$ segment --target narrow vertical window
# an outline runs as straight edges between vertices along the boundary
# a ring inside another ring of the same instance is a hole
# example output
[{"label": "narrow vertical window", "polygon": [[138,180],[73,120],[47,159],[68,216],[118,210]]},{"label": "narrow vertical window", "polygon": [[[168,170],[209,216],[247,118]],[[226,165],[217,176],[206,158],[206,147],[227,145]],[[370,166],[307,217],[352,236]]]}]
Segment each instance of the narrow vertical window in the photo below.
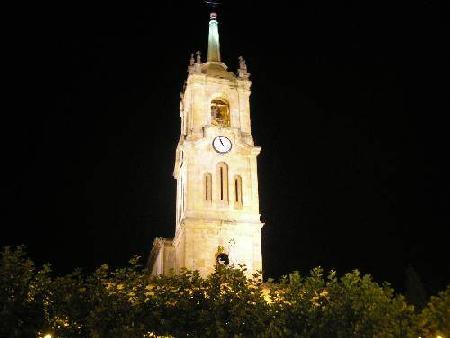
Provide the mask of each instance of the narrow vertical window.
[{"label": "narrow vertical window", "polygon": [[183,180],[181,176],[180,178],[179,184],[178,207],[178,222],[181,222],[182,214],[184,210],[184,193]]},{"label": "narrow vertical window", "polygon": [[224,200],[224,186],[223,182],[224,184],[223,175],[223,169],[221,166],[220,171],[220,193],[221,197],[220,195],[220,200]]},{"label": "narrow vertical window", "polygon": [[217,181],[219,195],[218,193],[218,196],[220,201],[228,201],[228,166],[224,163],[222,162],[217,165],[217,177],[218,183]]},{"label": "narrow vertical window", "polygon": [[235,200],[234,202],[235,208],[242,208],[243,204],[243,199],[242,184],[242,180],[241,176],[235,176],[234,181],[234,186]]},{"label": "narrow vertical window", "polygon": [[208,174],[205,174],[205,200],[211,202],[212,200],[212,176],[210,173],[206,173]]},{"label": "narrow vertical window", "polygon": [[183,213],[184,209],[184,187],[182,177],[181,179],[181,210]]}]

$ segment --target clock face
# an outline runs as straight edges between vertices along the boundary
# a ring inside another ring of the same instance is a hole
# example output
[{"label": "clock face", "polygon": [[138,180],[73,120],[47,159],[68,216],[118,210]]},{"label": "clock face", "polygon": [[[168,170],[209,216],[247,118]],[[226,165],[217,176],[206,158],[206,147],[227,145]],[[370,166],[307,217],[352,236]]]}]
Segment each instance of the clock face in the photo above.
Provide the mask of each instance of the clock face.
[{"label": "clock face", "polygon": [[218,136],[214,138],[213,143],[212,143],[214,148],[218,153],[222,153],[222,154],[226,153],[230,151],[232,147],[232,143],[231,142],[227,137],[223,136]]}]

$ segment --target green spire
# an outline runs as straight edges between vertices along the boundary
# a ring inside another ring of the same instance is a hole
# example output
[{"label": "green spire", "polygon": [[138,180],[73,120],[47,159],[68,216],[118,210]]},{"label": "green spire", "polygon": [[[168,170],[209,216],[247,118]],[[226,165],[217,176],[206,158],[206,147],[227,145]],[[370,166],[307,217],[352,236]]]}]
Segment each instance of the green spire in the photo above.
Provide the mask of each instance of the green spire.
[{"label": "green spire", "polygon": [[207,58],[207,62],[221,62],[220,55],[219,33],[218,32],[218,23],[216,20],[217,16],[215,12],[211,12],[210,15],[209,28],[208,43]]}]

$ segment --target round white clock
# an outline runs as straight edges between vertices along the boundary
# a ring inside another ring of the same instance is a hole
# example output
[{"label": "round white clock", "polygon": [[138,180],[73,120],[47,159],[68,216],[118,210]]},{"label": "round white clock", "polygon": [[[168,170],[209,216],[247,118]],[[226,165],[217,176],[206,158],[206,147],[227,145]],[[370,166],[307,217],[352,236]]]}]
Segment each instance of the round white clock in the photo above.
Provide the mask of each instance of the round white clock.
[{"label": "round white clock", "polygon": [[227,137],[223,136],[218,136],[216,137],[215,137],[212,144],[216,152],[223,154],[228,152],[230,151],[232,147],[232,143]]}]

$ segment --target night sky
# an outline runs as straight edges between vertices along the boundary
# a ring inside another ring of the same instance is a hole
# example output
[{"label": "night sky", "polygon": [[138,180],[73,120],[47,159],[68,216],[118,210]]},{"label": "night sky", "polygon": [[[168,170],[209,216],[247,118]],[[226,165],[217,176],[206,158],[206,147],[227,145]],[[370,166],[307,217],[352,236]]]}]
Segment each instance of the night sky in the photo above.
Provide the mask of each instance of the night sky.
[{"label": "night sky", "polygon": [[[376,281],[390,281],[397,290],[403,291],[406,266],[411,265],[418,272],[429,294],[437,292],[450,282],[448,230],[450,224],[449,107],[449,69],[448,38],[442,11],[432,0],[403,6],[380,2],[350,5],[315,1],[296,2],[297,10],[287,2],[225,1],[218,14],[222,59],[232,71],[238,68],[238,56],[243,55],[252,76],[251,114],[254,141],[263,148],[258,160],[260,207],[264,224],[262,238],[264,278],[276,277],[294,270],[305,272],[317,265],[343,273],[355,268],[373,275]],[[179,131],[179,93],[186,78],[190,53],[199,50],[206,56],[208,12],[201,0],[148,2],[145,8],[123,3],[87,6],[76,3],[20,8],[10,11],[3,51],[7,91],[2,111],[2,162],[0,246],[26,244],[29,254],[38,263],[51,262],[56,272],[65,273],[79,266],[89,271],[100,264],[123,265],[135,253],[147,257],[155,236],[174,236],[176,182],[172,176]]]}]

